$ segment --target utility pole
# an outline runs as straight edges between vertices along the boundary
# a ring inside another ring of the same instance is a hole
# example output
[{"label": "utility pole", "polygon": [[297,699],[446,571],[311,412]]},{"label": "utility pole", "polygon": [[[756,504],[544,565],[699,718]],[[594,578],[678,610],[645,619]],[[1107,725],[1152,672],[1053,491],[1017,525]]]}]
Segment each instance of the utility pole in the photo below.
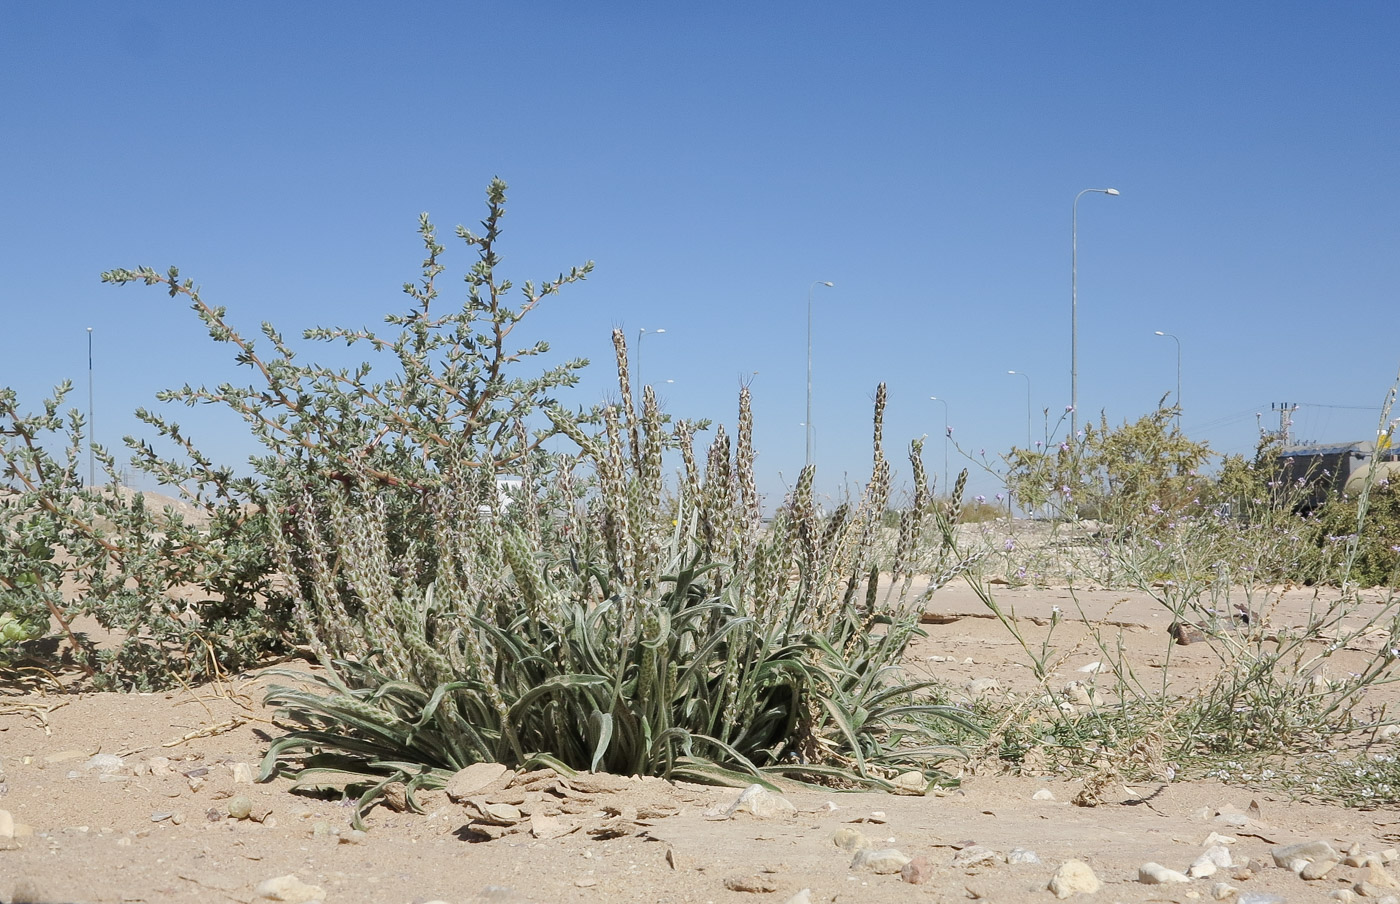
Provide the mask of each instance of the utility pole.
[{"label": "utility pole", "polygon": [[1280,425],[1279,430],[1284,446],[1290,445],[1291,422],[1292,414],[1298,409],[1298,404],[1283,402],[1281,403],[1271,403],[1271,409],[1278,411]]}]

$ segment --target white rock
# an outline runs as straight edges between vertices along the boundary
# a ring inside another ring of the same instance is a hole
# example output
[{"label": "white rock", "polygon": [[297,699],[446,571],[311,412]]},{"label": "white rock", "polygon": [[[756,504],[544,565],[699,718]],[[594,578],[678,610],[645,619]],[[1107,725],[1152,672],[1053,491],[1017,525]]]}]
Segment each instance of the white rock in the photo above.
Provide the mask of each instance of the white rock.
[{"label": "white rock", "polygon": [[754,784],[747,787],[727,810],[724,815],[731,817],[740,812],[747,812],[759,818],[770,818],[790,816],[796,813],[796,807],[784,797],[774,793],[758,784]]},{"label": "white rock", "polygon": [[869,848],[871,844],[868,838],[857,829],[849,827],[843,827],[836,830],[831,837],[832,843],[840,849],[853,852]]},{"label": "white rock", "polygon": [[1051,790],[1043,788],[1036,791],[1032,796],[1032,800],[1043,801],[1054,801],[1056,798]]},{"label": "white rock", "polygon": [[124,762],[121,757],[111,754],[98,753],[92,756],[81,767],[83,772],[99,771],[103,774],[114,774],[122,770],[124,766]]},{"label": "white rock", "polygon": [[1138,881],[1144,884],[1163,884],[1186,883],[1191,881],[1190,877],[1182,873],[1168,868],[1154,862],[1147,862],[1140,867]]},{"label": "white rock", "polygon": [[229,765],[235,785],[236,784],[249,784],[253,783],[256,773],[252,765],[244,762],[236,762]]},{"label": "white rock", "polygon": [[498,763],[477,763],[466,767],[454,774],[445,786],[446,793],[452,801],[459,802],[492,784],[506,774],[508,767]]},{"label": "white rock", "polygon": [[929,783],[924,774],[918,771],[907,771],[894,777],[891,782],[900,793],[912,795],[924,795]]},{"label": "white rock", "polygon": [[1227,900],[1238,892],[1238,888],[1227,883],[1223,882],[1217,882],[1212,886],[1211,893],[1213,898],[1218,901],[1222,901]]},{"label": "white rock", "polygon": [[1033,850],[1025,849],[1017,847],[1012,849],[1007,855],[1007,861],[1011,864],[1038,864],[1042,862],[1037,853]]},{"label": "white rock", "polygon": [[1077,669],[1078,673],[1091,674],[1095,674],[1103,670],[1104,667],[1102,661],[1095,661]]},{"label": "white rock", "polygon": [[784,904],[812,904],[811,892],[809,888],[803,888],[788,899]]},{"label": "white rock", "polygon": [[1277,867],[1297,870],[1302,868],[1293,869],[1292,862],[1300,859],[1308,862],[1341,861],[1343,856],[1335,851],[1327,841],[1318,839],[1289,845],[1275,846],[1270,852]]},{"label": "white rock", "polygon": [[995,863],[1002,859],[1002,855],[996,851],[981,845],[970,845],[957,852],[954,856],[952,862],[955,867],[964,868],[984,864]]},{"label": "white rock", "polygon": [[858,852],[852,861],[851,868],[865,870],[879,874],[886,875],[900,872],[905,864],[909,863],[913,859],[894,848],[875,850],[862,850]]},{"label": "white rock", "polygon": [[304,883],[295,876],[290,874],[265,880],[256,887],[256,894],[261,897],[290,904],[305,904],[312,901],[324,900],[325,892],[320,887]]},{"label": "white rock", "polygon": [[1206,847],[1217,845],[1228,845],[1237,843],[1238,839],[1233,836],[1211,832],[1205,839],[1202,844]]},{"label": "white rock", "polygon": [[1218,869],[1231,867],[1233,863],[1228,849],[1222,845],[1213,845],[1201,854],[1187,870],[1187,875],[1193,878],[1203,878],[1213,875]]},{"label": "white rock", "polygon": [[7,810],[0,809],[0,839],[12,839],[15,835],[15,823],[12,814]]},{"label": "white rock", "polygon": [[976,697],[986,694],[998,691],[1002,688],[996,678],[985,677],[971,680],[964,685],[965,689],[969,696]]},{"label": "white rock", "polygon": [[1102,883],[1095,874],[1090,866],[1082,861],[1072,859],[1064,862],[1057,870],[1048,884],[1048,889],[1059,899],[1064,899],[1076,894],[1096,894],[1102,887]]}]

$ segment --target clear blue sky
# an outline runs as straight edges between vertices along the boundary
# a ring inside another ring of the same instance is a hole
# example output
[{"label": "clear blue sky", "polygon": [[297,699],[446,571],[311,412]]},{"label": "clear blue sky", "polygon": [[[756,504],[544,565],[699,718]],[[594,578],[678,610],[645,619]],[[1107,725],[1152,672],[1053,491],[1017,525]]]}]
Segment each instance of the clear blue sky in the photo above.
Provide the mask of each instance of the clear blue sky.
[{"label": "clear blue sky", "polygon": [[[129,413],[163,387],[241,377],[182,304],[153,289],[100,286],[104,268],[178,265],[249,334],[266,318],[290,335],[310,325],[371,325],[407,304],[398,287],[418,272],[417,213],[428,210],[444,232],[480,217],[485,184],[497,174],[511,183],[503,272],[522,283],[595,259],[594,277],[545,307],[534,322],[559,354],[596,362],[571,401],[589,405],[614,391],[609,330],[667,329],[645,340],[642,366],[674,415],[733,421],[739,380],[753,374],[763,489],[778,494],[803,463],[806,297],[812,280],[834,281],[815,295],[815,451],[824,490],[867,474],[870,399],[879,380],[889,382],[888,448],[929,433],[929,471],[941,473],[943,409],[928,396],[946,397],[958,440],[991,455],[1025,439],[1028,373],[1038,437],[1070,400],[1070,205],[1081,188],[1115,187],[1122,196],[1086,195],[1079,205],[1080,417],[1137,418],[1176,386],[1175,334],[1181,339],[1185,430],[1221,451],[1246,452],[1271,401],[1299,402],[1298,436],[1330,442],[1369,437],[1400,360],[1400,3],[705,3],[154,4],[134,2],[0,5],[0,259],[3,263],[0,379],[34,407],[50,385],[70,377],[86,407],[86,326],[95,333],[97,437],[110,445],[140,426]],[[252,449],[229,419],[176,411],[214,456],[238,461]],[[452,284],[471,258],[448,240]]]}]

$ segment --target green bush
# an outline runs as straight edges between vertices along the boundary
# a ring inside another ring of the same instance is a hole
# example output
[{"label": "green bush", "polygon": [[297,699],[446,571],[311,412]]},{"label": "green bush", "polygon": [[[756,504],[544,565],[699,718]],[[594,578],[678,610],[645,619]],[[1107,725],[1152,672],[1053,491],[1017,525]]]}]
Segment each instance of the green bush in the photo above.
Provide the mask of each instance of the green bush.
[{"label": "green bush", "polygon": [[[951,542],[965,474],[946,509],[929,496],[916,443],[911,453],[917,485],[893,551],[896,587],[879,594],[880,523],[890,498],[890,467],[881,448],[885,387],[877,392],[872,475],[859,499],[822,516],[813,500],[810,468],[770,526],[763,523],[756,486],[748,389],[742,390],[736,438],[719,426],[703,453],[694,440],[705,424],[664,419],[649,387],[634,406],[622,333],[614,333],[621,403],[596,411],[566,411],[554,399],[555,390],[574,384],[581,360],[522,376],[525,360],[549,350],[545,342],[513,349],[509,335],[545,298],[589,274],[591,263],[509,299],[511,283],[496,276],[505,185],[491,184],[483,235],[459,227],[456,234],[477,255],[460,309],[437,310],[441,247],[426,215],[419,222],[426,253],[420,282],[404,286],[413,308],[387,318],[397,336],[347,329],[310,329],[305,338],[365,346],[388,375],[368,363],[347,371],[299,363],[272,325],[263,324],[270,355],[236,332],[178,271],[116,270],[103,275],[111,283],[143,282],[186,297],[211,334],[258,377],[251,387],[186,388],[163,394],[164,400],[225,405],[243,417],[264,449],[245,488],[264,524],[272,561],[253,570],[276,580],[297,630],[321,659],[320,692],[279,687],[268,696],[298,728],[268,752],[264,774],[290,768],[304,784],[362,784],[371,798],[386,781],[433,784],[449,770],[484,759],[733,781],[787,775],[885,785],[899,770],[929,768],[958,752],[940,743],[947,725],[972,730],[964,716],[934,700],[927,684],[904,681],[896,668],[924,607],[909,591],[916,570],[933,572],[935,586],[965,568]],[[211,474],[163,462],[144,445],[141,467],[201,487]],[[684,466],[678,487],[665,486],[661,457],[678,449]],[[142,418],[164,436],[179,438],[178,426],[143,411]],[[503,474],[521,483],[507,500],[496,483]],[[562,434],[577,451],[547,451]]]}]

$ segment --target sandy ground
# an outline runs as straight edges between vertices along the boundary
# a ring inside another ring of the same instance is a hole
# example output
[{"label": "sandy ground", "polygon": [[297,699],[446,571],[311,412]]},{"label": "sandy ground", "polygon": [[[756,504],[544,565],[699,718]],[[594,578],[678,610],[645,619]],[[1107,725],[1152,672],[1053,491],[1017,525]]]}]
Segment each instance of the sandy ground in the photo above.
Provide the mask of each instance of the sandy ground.
[{"label": "sandy ground", "polygon": [[[246,780],[277,731],[260,702],[268,679],[250,674],[221,687],[147,695],[5,693],[0,701],[0,806],[15,824],[10,831],[0,813],[0,902],[260,902],[260,883],[291,874],[330,904],[382,902],[724,902],[808,900],[813,902],[1054,901],[1046,884],[1066,860],[1087,862],[1104,887],[1086,900],[1117,902],[1208,901],[1221,880],[1250,900],[1319,901],[1366,878],[1382,885],[1389,874],[1343,865],[1311,882],[1275,865],[1270,852],[1279,844],[1316,839],[1390,857],[1400,840],[1400,813],[1347,810],[1200,780],[1114,788],[1105,804],[1090,809],[1070,804],[1081,783],[1063,778],[967,774],[957,790],[920,797],[864,793],[792,793],[793,811],[765,818],[741,812],[722,818],[739,791],[629,779],[572,795],[571,833],[520,831],[490,840],[467,828],[473,811],[440,792],[426,796],[423,816],[376,807],[364,836],[351,834],[346,806],[289,793],[285,779],[258,786]],[[1013,589],[996,591],[1037,650],[1052,626],[1053,606],[1070,617],[1054,628],[1051,687],[1087,676],[1078,669],[1105,658],[1098,641],[1123,650],[1139,671],[1151,674],[1170,654],[1172,679],[1190,685],[1219,665],[1208,645],[1170,646],[1170,615],[1148,596],[1123,592]],[[1023,652],[968,589],[958,585],[935,594],[923,637],[910,650],[909,668],[947,681],[957,694],[1026,692],[1038,689]],[[850,865],[854,857],[831,840],[843,828],[858,830],[872,845],[923,858],[926,881],[919,885]],[[1201,855],[1212,832],[1226,837],[1233,866],[1183,884],[1143,885],[1138,869],[1149,860],[1182,871]],[[1275,602],[1268,615],[1276,625],[1305,619],[1312,593],[1298,590]],[[230,819],[229,803],[246,796],[256,819]],[[96,753],[121,757],[105,775]],[[1343,655],[1365,657],[1364,643]]]}]

